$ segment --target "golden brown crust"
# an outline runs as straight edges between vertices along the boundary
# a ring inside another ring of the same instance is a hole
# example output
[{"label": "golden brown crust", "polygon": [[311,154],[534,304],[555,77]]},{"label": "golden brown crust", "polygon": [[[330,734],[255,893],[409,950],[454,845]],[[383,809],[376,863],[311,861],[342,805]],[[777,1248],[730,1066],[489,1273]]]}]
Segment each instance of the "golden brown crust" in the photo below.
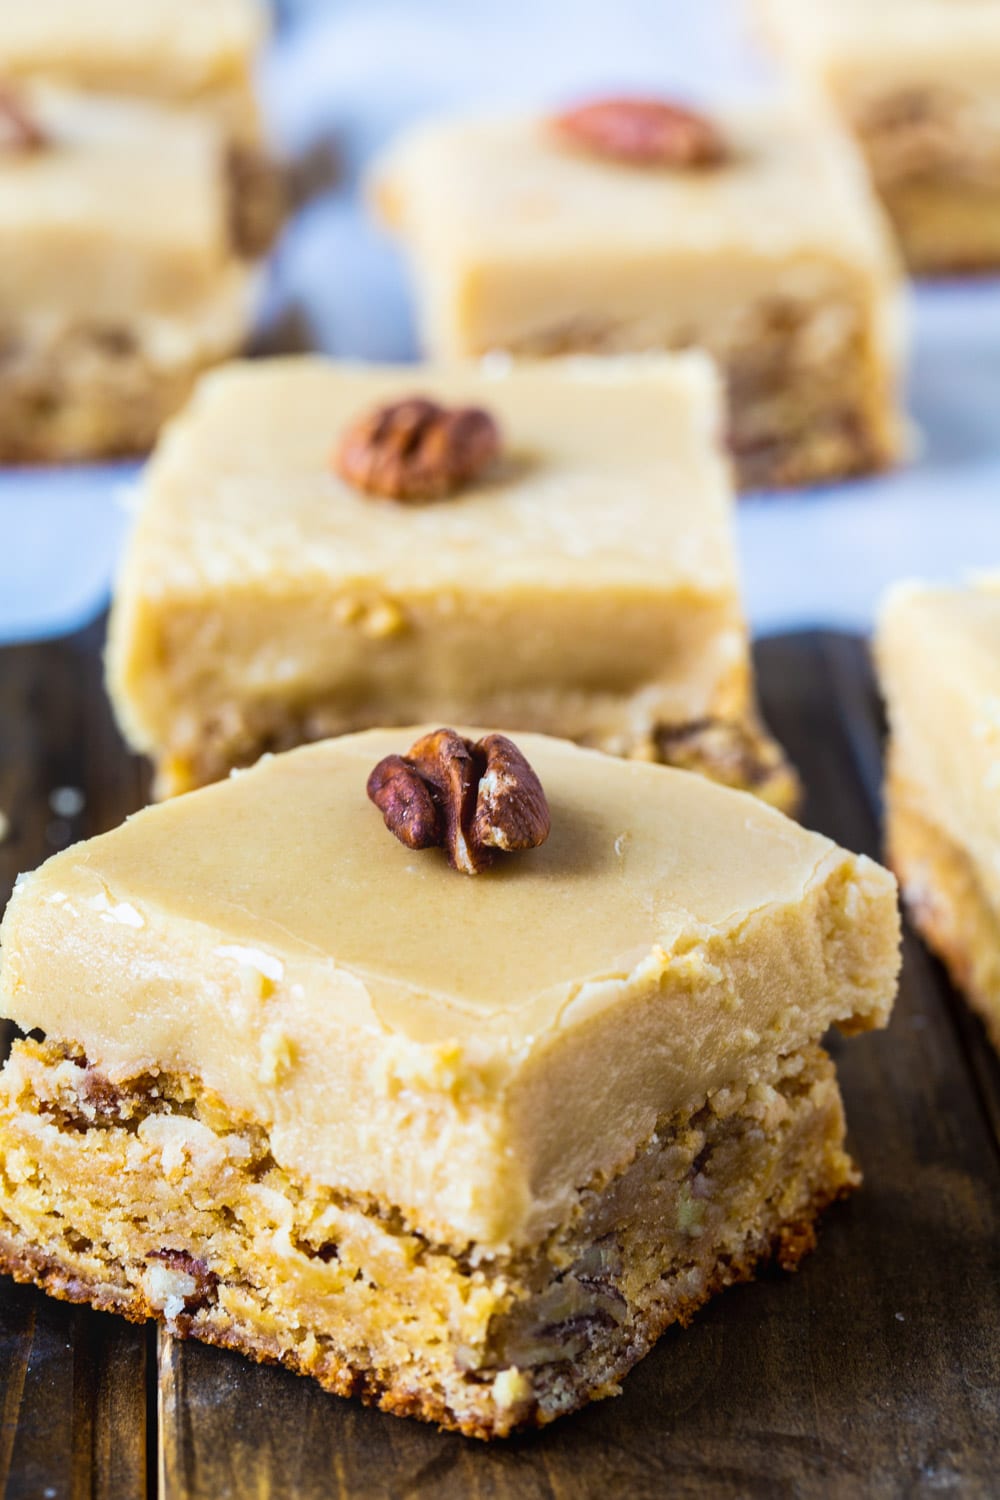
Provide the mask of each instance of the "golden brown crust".
[{"label": "golden brown crust", "polygon": [[681,769],[696,771],[721,785],[750,792],[793,817],[801,806],[802,788],[797,773],[778,744],[755,719],[740,723],[715,718],[683,725],[659,725],[654,734],[655,759],[659,763]]},{"label": "golden brown crust", "polygon": [[202,359],[167,368],[157,368],[125,328],[70,327],[44,348],[22,346],[15,330],[0,345],[0,461],[11,463],[39,463],[125,457],[150,450],[162,425],[186,402],[199,375],[212,361]]},{"label": "golden brown crust", "polygon": [[[615,1383],[645,1356],[672,1323],[687,1327],[704,1304],[727,1287],[750,1281],[771,1262],[791,1273],[816,1244],[816,1220],[833,1202],[854,1190],[861,1178],[855,1178],[820,1190],[796,1217],[734,1259],[719,1262],[698,1295],[656,1307],[616,1368],[605,1376],[600,1389],[579,1388],[570,1404],[548,1413],[537,1399],[487,1421],[482,1415],[458,1415],[436,1395],[391,1384],[371,1370],[355,1367],[326,1351],[309,1360],[240,1328],[235,1320],[218,1318],[211,1310],[177,1316],[171,1323],[171,1332],[238,1352],[260,1363],[281,1364],[298,1374],[313,1377],[328,1393],[355,1398],[390,1414],[415,1418],[487,1442],[519,1429],[544,1427],[556,1418],[614,1391]],[[0,1270],[22,1283],[34,1284],[54,1298],[75,1303],[88,1303],[98,1310],[117,1313],[136,1323],[163,1317],[139,1291],[91,1283],[61,1267],[57,1261],[0,1233]]]},{"label": "golden brown crust", "polygon": [[[801,806],[802,788],[797,773],[780,746],[754,715],[742,721],[715,718],[694,724],[658,725],[649,737],[620,751],[628,758],[652,761],[695,771],[723,785],[746,791],[793,817]],[[198,745],[164,757],[156,766],[155,796],[162,800],[224,778],[231,769],[252,766],[264,753],[278,753],[326,738],[370,727],[365,723],[344,727],[342,707],[318,704],[304,711],[273,704],[231,709],[219,717],[219,730],[206,726]],[[591,747],[619,754],[619,747],[596,744]]]},{"label": "golden brown crust", "polygon": [[887,861],[899,878],[903,899],[913,925],[946,966],[952,981],[982,1018],[993,1044],[1000,1053],[1000,922],[981,887],[970,859],[946,834],[914,806],[915,799],[904,779],[891,765],[887,788]]}]

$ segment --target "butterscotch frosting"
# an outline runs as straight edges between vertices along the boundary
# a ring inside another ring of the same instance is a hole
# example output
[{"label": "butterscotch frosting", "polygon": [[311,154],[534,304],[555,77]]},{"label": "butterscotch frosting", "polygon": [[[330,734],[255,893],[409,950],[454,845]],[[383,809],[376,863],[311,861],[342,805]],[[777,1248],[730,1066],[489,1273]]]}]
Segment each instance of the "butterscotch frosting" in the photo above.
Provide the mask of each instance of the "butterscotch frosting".
[{"label": "butterscotch frosting", "polygon": [[748,1089],[835,1021],[851,1031],[885,1023],[896,983],[898,932],[894,880],[868,859],[851,855],[748,797],[682,772],[618,760],[539,736],[516,737],[543,784],[552,814],[549,839],[472,880],[450,869],[441,850],[412,852],[391,836],[365,794],[367,775],[384,755],[407,750],[421,729],[370,731],[267,759],[227,782],[139,813],[116,831],[62,853],[19,882],[3,925],[0,1008],[21,1026],[79,1046],[114,1081],[159,1068],[197,1078],[232,1110],[265,1122],[279,1162],[315,1180],[374,1196],[441,1240],[495,1247],[532,1241],[570,1213],[581,1182],[621,1169],[661,1116]]}]

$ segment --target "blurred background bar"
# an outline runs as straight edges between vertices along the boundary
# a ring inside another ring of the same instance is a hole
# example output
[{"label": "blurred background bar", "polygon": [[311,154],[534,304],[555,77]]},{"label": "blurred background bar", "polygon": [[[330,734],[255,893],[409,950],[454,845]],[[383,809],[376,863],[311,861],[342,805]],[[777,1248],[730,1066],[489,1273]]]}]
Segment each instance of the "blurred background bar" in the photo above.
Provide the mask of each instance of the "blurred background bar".
[{"label": "blurred background bar", "polygon": [[[278,32],[263,69],[262,88],[273,135],[282,151],[312,163],[308,175],[327,185],[304,205],[272,258],[260,342],[265,350],[297,348],[309,341],[332,355],[379,359],[412,359],[415,349],[408,290],[399,254],[365,214],[360,181],[371,158],[402,125],[422,116],[461,109],[555,104],[600,91],[647,89],[710,99],[744,97],[774,83],[747,24],[747,9],[730,0],[622,0],[613,8],[599,0],[510,0],[503,6],[475,7],[458,0],[280,0]],[[916,333],[909,405],[918,429],[911,466],[883,478],[777,499],[742,501],[738,519],[746,590],[753,627],[760,633],[816,623],[867,629],[878,594],[892,579],[911,573],[947,578],[961,576],[974,558],[985,567],[1000,564],[1000,283],[987,279],[922,285],[915,293]],[[123,464],[109,469],[0,472],[0,641],[59,633],[81,624],[103,606],[126,515],[121,500],[139,467]]]}]

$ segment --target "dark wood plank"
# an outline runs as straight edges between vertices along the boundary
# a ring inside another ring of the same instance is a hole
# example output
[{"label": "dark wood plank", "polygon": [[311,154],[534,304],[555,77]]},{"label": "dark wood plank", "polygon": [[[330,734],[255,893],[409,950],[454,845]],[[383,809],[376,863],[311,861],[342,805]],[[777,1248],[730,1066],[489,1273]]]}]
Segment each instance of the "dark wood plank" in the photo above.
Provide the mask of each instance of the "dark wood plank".
[{"label": "dark wood plank", "polygon": [[[865,1191],[830,1214],[818,1250],[794,1278],[774,1274],[716,1300],[687,1331],[672,1331],[626,1381],[623,1394],[535,1436],[488,1448],[327,1397],[311,1383],[216,1350],[159,1339],[159,1459],[165,1500],[229,1497],[519,1497],[553,1500],[604,1495],[701,1497],[993,1495],[1000,1458],[1000,1179],[991,1120],[990,1055],[933,961],[908,937],[903,995],[890,1032],[837,1046],[855,1150],[866,1169]],[[143,1336],[109,1319],[56,1306],[31,1290],[0,1289],[0,1469],[13,1495],[124,1493],[142,1474],[137,1392],[142,1392]],[[109,826],[140,801],[141,784],[117,745],[100,700],[92,641],[0,657],[0,805],[15,813],[14,854],[0,846],[0,882],[37,860],[62,836],[46,804],[53,785],[83,785],[88,797],[79,833]],[[853,847],[877,853],[878,723],[862,650],[852,643],[816,636],[767,641],[758,653],[766,711],[803,769],[810,794],[807,820]],[[108,1480],[119,1440],[128,1458]]]},{"label": "dark wood plank", "polygon": [[0,1300],[0,1387],[3,1391],[3,1429],[0,1435],[0,1488],[8,1500],[85,1500],[140,1500],[146,1493],[146,1335],[121,1320],[55,1302],[28,1288],[4,1283]]},{"label": "dark wood plank", "polygon": [[[56,1499],[133,1500],[146,1494],[147,1451],[146,1400],[147,1332],[113,1318],[52,1301],[33,1290],[0,1278],[0,1491],[12,1500]],[[100,628],[74,639],[0,651],[0,807],[10,821],[9,835],[0,846],[0,907],[4,906],[15,877],[69,842],[113,826],[141,802],[143,773],[125,755],[107,713],[100,682]]]},{"label": "dark wood plank", "polygon": [[[0,651],[0,806],[10,823],[9,835],[0,845],[0,908],[4,907],[17,872],[30,869],[52,853],[73,841],[109,829],[142,804],[147,780],[140,764],[125,753],[109,712],[103,690],[102,660],[103,624],[98,624],[75,638]],[[80,792],[83,799],[78,811],[66,811],[59,791]]]}]

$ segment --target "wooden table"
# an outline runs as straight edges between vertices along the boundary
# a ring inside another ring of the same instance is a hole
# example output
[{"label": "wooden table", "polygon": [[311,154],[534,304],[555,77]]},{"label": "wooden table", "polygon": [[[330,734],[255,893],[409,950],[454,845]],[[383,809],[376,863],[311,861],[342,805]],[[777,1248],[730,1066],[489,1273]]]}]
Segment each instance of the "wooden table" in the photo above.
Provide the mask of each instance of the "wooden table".
[{"label": "wooden table", "polygon": [[[577,1500],[581,1497],[726,1497],[1000,1496],[1000,1067],[981,1030],[917,940],[907,935],[902,993],[890,1031],[832,1047],[839,1056],[853,1145],[866,1173],[865,1189],[829,1214],[817,1251],[794,1277],[775,1274],[716,1299],[687,1331],[672,1331],[626,1381],[623,1395],[565,1420],[544,1434],[487,1447],[326,1396],[312,1383],[197,1344],[186,1344],[0,1280],[0,1479],[9,1500],[129,1500],[159,1492],[170,1500],[281,1497],[403,1497]],[[100,688],[97,629],[72,640],[0,652],[0,805],[12,818],[12,835],[0,848],[0,905],[16,874],[67,842],[113,826],[143,801],[144,776],[116,739]],[[864,646],[851,638],[815,634],[765,640],[757,654],[766,716],[803,771],[809,794],[804,820],[854,849],[878,853],[879,717]],[[87,799],[79,815],[67,817],[49,798],[58,787],[79,787]]]}]

